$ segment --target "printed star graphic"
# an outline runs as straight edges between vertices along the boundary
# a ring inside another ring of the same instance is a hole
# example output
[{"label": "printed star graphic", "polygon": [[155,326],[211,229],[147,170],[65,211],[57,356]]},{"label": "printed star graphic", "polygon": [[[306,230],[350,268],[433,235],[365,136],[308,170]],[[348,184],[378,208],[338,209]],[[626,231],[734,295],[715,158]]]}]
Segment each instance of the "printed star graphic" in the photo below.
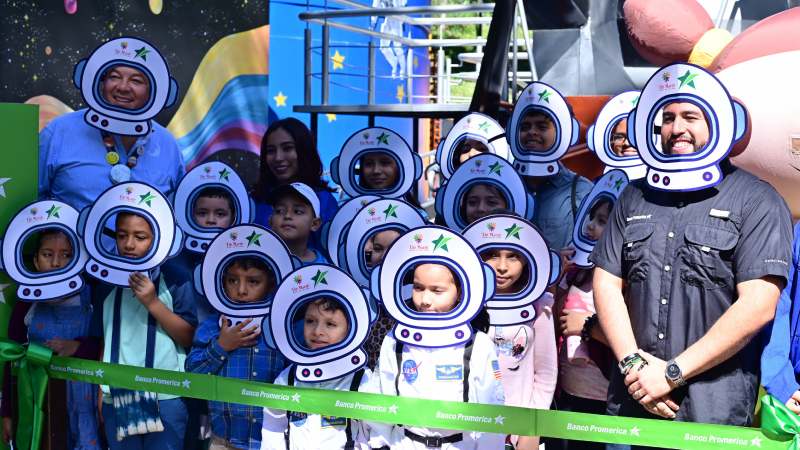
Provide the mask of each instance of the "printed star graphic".
[{"label": "printed star graphic", "polygon": [[6,198],[6,194],[4,186],[5,183],[11,180],[11,178],[0,178],[0,197]]},{"label": "printed star graphic", "polygon": [[679,89],[685,85],[692,87],[692,88],[696,88],[696,87],[693,81],[698,75],[697,73],[693,73],[687,69],[686,73],[678,78],[680,81]]},{"label": "printed star graphic", "polygon": [[294,394],[293,394],[291,398],[292,398],[292,402],[299,403],[300,403],[300,398],[301,398],[300,394],[296,393]]},{"label": "printed star graphic", "polygon": [[314,285],[315,287],[319,284],[328,284],[326,278],[328,271],[325,271],[317,270],[317,272],[312,279],[314,281]]},{"label": "printed star graphic", "polygon": [[640,97],[640,95],[638,95],[632,100],[631,104],[634,106],[636,106]]},{"label": "printed star graphic", "polygon": [[191,383],[191,381],[187,379],[185,379],[184,381],[183,379],[182,386],[186,389],[190,389]]},{"label": "printed star graphic", "polygon": [[256,233],[255,230],[246,238],[248,241],[248,247],[251,245],[255,245],[260,246],[260,238],[263,234]]},{"label": "printed star graphic", "polygon": [[404,98],[405,98],[405,93],[403,85],[398,85],[396,90],[396,94],[395,98],[397,99],[399,103],[402,103]]},{"label": "printed star graphic", "polygon": [[495,424],[505,425],[504,424],[505,417],[498,415],[498,416],[494,418]]},{"label": "printed star graphic", "polygon": [[640,436],[640,435],[638,427],[635,426],[630,429],[630,434],[634,436]]},{"label": "printed star graphic", "polygon": [[497,174],[499,177],[501,174],[502,164],[498,161],[489,166],[489,174]]},{"label": "printed star graphic", "polygon": [[340,54],[338,50],[336,50],[334,55],[329,58],[332,60],[333,66],[332,65],[334,71],[335,70],[343,69],[343,63],[345,59],[345,56]]},{"label": "printed star graphic", "polygon": [[226,167],[224,169],[219,172],[218,171],[219,177],[219,179],[222,180],[229,181],[230,170],[229,172]]},{"label": "printed star graphic", "polygon": [[484,121],[478,125],[478,129],[483,131],[488,133],[489,125],[488,121]]},{"label": "printed star graphic", "polygon": [[278,91],[280,92],[275,96],[273,98],[276,104],[276,107],[286,107],[286,101],[288,97],[283,94],[282,91]]},{"label": "printed star graphic", "polygon": [[761,448],[761,439],[758,437],[754,437],[751,441],[751,445],[757,447]]},{"label": "printed star graphic", "polygon": [[623,180],[621,179],[617,179],[614,183],[614,187],[616,191],[619,191],[622,186],[623,182]]},{"label": "printed star graphic", "polygon": [[60,208],[60,207],[54,204],[46,211],[48,220],[52,217],[60,218],[59,212]]},{"label": "printed star graphic", "polygon": [[138,57],[146,61],[146,56],[149,54],[150,50],[146,48],[144,46],[140,48],[135,50],[135,57]]},{"label": "printed star graphic", "polygon": [[337,120],[337,118],[336,114],[328,113],[327,112],[326,117],[329,123],[330,123]]},{"label": "printed star graphic", "polygon": [[393,404],[388,409],[389,412],[393,414],[397,414],[398,412],[398,406]]},{"label": "printed star graphic", "polygon": [[551,92],[549,90],[545,89],[538,94],[539,98],[539,102],[545,101],[545,102],[549,103],[549,97],[551,96]]},{"label": "printed star graphic", "polygon": [[95,370],[95,376],[98,378],[102,378],[104,375],[104,370],[102,369],[99,369]]},{"label": "printed star graphic", "polygon": [[396,218],[398,217],[396,211],[399,205],[395,205],[389,204],[387,208],[386,209],[382,211],[385,215],[385,219],[387,219],[391,216]]},{"label": "printed star graphic", "polygon": [[6,302],[4,295],[4,290],[12,285],[10,284],[6,284],[0,283],[0,303],[1,303],[5,304]]},{"label": "printed star graphic", "polygon": [[387,133],[383,132],[377,137],[377,139],[378,143],[386,145],[390,145],[389,144],[388,140],[389,136]]},{"label": "printed star graphic", "polygon": [[518,239],[521,239],[519,233],[519,232],[524,228],[515,223],[510,227],[503,230],[507,233],[506,235],[506,239],[509,239],[510,237],[514,237]]},{"label": "printed star graphic", "polygon": [[145,203],[148,207],[152,206],[151,202],[156,198],[152,193],[148,191],[147,193],[140,196],[139,197],[140,199],[139,204]]},{"label": "printed star graphic", "polygon": [[453,238],[447,237],[446,238],[443,234],[439,237],[431,242],[435,245],[433,251],[435,252],[436,250],[441,248],[441,249],[445,251],[450,251],[447,247],[447,242]]}]

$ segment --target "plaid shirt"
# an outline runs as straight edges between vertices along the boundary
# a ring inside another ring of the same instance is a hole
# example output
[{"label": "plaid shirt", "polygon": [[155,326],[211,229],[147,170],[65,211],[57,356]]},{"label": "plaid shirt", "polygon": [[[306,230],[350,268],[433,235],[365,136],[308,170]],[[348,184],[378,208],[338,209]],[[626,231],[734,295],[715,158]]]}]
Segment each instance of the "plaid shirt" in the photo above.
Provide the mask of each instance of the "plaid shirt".
[{"label": "plaid shirt", "polygon": [[[257,345],[250,347],[244,347],[228,352],[220,347],[218,341],[220,330],[217,316],[206,319],[196,331],[192,350],[186,360],[186,370],[190,372],[208,374],[240,379],[272,383],[277,376],[287,365],[286,361],[278,351],[267,347],[263,338],[259,338]],[[246,449],[260,449],[263,408],[255,406],[209,401],[209,412],[213,434],[227,441],[233,446]]]}]

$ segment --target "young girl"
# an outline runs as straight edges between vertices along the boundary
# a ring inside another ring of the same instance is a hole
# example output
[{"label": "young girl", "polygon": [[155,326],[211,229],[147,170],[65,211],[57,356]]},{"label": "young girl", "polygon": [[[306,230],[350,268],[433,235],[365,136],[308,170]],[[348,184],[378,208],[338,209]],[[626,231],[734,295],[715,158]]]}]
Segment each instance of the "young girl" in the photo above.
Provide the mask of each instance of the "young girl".
[{"label": "young girl", "polygon": [[398,183],[399,173],[397,162],[387,152],[368,152],[361,157],[360,166],[361,173],[360,182],[361,186],[368,189],[377,190],[384,190],[393,188]]},{"label": "young girl", "polygon": [[463,197],[461,209],[462,215],[467,225],[494,212],[508,208],[508,204],[505,197],[497,186],[487,183],[476,183],[466,191]]},{"label": "young girl", "polygon": [[[557,359],[552,308],[553,300],[551,293],[546,293],[535,302],[536,315],[535,319],[518,325],[491,326],[488,334],[495,344],[502,373],[502,382],[506,397],[505,405],[541,409],[549,409],[557,381]],[[529,261],[516,251],[502,248],[492,248],[481,253],[481,258],[495,270],[496,278],[496,286],[495,295],[514,294],[525,288],[530,278]],[[509,436],[508,442],[519,450],[532,450],[538,448],[538,437],[522,436]]]}]

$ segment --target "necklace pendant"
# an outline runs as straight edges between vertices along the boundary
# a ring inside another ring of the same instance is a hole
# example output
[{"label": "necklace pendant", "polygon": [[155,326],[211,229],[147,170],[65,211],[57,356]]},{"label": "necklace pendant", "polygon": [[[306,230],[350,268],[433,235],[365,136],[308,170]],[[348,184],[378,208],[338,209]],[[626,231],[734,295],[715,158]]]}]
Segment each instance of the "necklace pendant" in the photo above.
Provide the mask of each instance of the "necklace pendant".
[{"label": "necklace pendant", "polygon": [[130,156],[127,161],[127,166],[132,169],[133,168],[137,165],[138,161],[138,160],[137,156]]},{"label": "necklace pendant", "polygon": [[125,165],[121,164],[115,164],[111,169],[110,174],[110,178],[113,184],[117,184],[126,182],[131,180],[131,171],[129,167]]},{"label": "necklace pendant", "polygon": [[106,154],[105,159],[107,163],[113,166],[114,165],[118,164],[120,160],[120,156],[118,152],[114,151],[108,151]]}]

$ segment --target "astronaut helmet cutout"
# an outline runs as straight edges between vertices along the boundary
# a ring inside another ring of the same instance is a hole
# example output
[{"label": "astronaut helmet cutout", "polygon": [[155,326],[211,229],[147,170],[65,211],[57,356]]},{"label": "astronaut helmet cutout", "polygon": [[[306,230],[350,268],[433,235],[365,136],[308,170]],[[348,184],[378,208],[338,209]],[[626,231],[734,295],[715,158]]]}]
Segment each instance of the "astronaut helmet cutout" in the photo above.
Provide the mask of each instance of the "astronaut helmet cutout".
[{"label": "astronaut helmet cutout", "polygon": [[[167,63],[159,51],[151,44],[141,39],[127,36],[110,40],[96,48],[88,58],[80,61],[74,69],[73,82],[80,91],[88,109],[84,116],[86,123],[105,132],[122,135],[142,136],[148,134],[152,128],[151,121],[159,112],[175,103],[178,93],[178,83],[171,77]],[[144,78],[146,92],[132,92],[123,99],[108,98],[103,91],[108,77],[116,69],[131,73],[138,71]]]},{"label": "astronaut helmet cutout", "polygon": [[555,175],[560,171],[558,160],[565,155],[569,147],[577,143],[580,131],[580,127],[564,97],[553,87],[545,83],[537,81],[528,85],[519,96],[515,105],[512,116],[506,131],[506,135],[514,158],[514,166],[522,176],[545,177]]},{"label": "astronaut helmet cutout", "polygon": [[[403,343],[424,347],[444,347],[463,344],[470,340],[474,333],[469,322],[479,313],[485,302],[494,295],[495,275],[493,268],[483,262],[475,250],[461,235],[441,226],[428,225],[423,227],[412,229],[397,239],[389,249],[382,263],[373,269],[370,280],[370,288],[373,297],[380,299],[389,315],[397,321],[393,331],[394,338]],[[449,294],[440,296],[438,301],[432,301],[426,292],[432,283],[448,288]],[[424,277],[417,291],[417,277]]]},{"label": "astronaut helmet cutout", "polygon": [[363,207],[354,217],[344,240],[345,259],[340,267],[348,272],[358,284],[368,288],[370,274],[372,267],[371,261],[367,261],[366,250],[368,242],[380,234],[386,232],[394,232],[393,239],[411,229],[424,226],[427,222],[418,209],[407,202],[397,199],[380,199],[372,202]]},{"label": "astronaut helmet cutout", "polygon": [[641,179],[645,176],[647,169],[638,154],[637,150],[631,145],[627,135],[627,123],[628,113],[636,106],[641,92],[635,91],[626,91],[611,98],[600,111],[594,124],[588,128],[586,139],[588,146],[605,165],[604,173],[615,169],[624,170],[629,180]]},{"label": "astronaut helmet cutout", "polygon": [[[183,245],[183,233],[176,224],[172,207],[168,200],[157,188],[143,182],[128,182],[113,186],[102,193],[94,203],[81,211],[78,228],[89,256],[85,267],[88,274],[104,282],[121,287],[129,287],[129,275],[135,272],[152,275],[151,271],[158,268],[166,259],[177,255]],[[112,249],[108,248],[106,235],[109,231],[115,234],[116,244]],[[120,235],[119,223],[128,224],[125,235]],[[139,243],[138,237],[147,238]],[[143,244],[149,239],[149,246]]]},{"label": "astronaut helmet cutout", "polygon": [[439,166],[440,172],[445,179],[449,179],[458,167],[469,158],[481,153],[490,153],[495,154],[513,163],[513,156],[505,138],[505,131],[500,124],[490,117],[479,113],[471,113],[456,122],[447,135],[437,148],[436,157],[436,162]]},{"label": "astronaut helmet cutout", "polygon": [[350,199],[341,205],[332,219],[324,224],[322,229],[323,243],[325,246],[329,259],[334,266],[341,267],[346,257],[343,244],[347,232],[356,214],[365,206],[369,203],[380,198],[374,195],[365,195]]},{"label": "astronaut helmet cutout", "polygon": [[611,212],[619,197],[629,182],[627,175],[623,170],[616,169],[605,173],[601,178],[597,180],[589,194],[585,196],[578,211],[573,229],[572,242],[575,252],[571,260],[577,267],[590,268],[595,265],[588,260],[610,217]]},{"label": "astronaut helmet cutout", "polygon": [[[550,249],[538,228],[528,221],[517,216],[506,214],[497,214],[488,216],[472,224],[463,231],[463,236],[476,250],[483,260],[491,265],[491,260],[499,251],[512,251],[522,264],[522,271],[509,287],[496,287],[494,296],[485,304],[492,325],[502,326],[518,324],[531,321],[536,317],[534,304],[557,279],[560,271],[560,258],[557,252]],[[501,290],[508,291],[501,294]]]},{"label": "astronaut helmet cutout", "polygon": [[[365,293],[352,278],[339,268],[325,264],[315,264],[302,267],[288,274],[277,289],[269,316],[271,339],[280,353],[295,365],[295,379],[306,382],[320,382],[334,379],[355,371],[365,366],[367,358],[362,346],[371,328],[370,311]],[[316,326],[321,319],[336,325],[323,330]]]},{"label": "astronaut helmet cutout", "polygon": [[436,196],[434,207],[437,215],[441,216],[449,228],[461,230],[474,221],[498,210],[509,210],[522,217],[529,219],[534,215],[534,197],[527,191],[524,181],[507,160],[492,154],[483,154],[473,157],[464,162],[439,190]]},{"label": "astronaut helmet cutout", "polygon": [[648,167],[646,181],[649,186],[664,191],[689,191],[705,189],[714,186],[722,180],[723,174],[719,165],[728,155],[735,143],[743,137],[748,127],[746,110],[740,103],[732,99],[724,85],[713,75],[701,67],[686,63],[680,63],[661,67],[648,81],[644,87],[637,105],[628,117],[628,138],[639,151],[640,157]]},{"label": "astronaut helmet cutout", "polygon": [[[274,232],[256,224],[243,224],[225,230],[217,235],[208,247],[201,265],[195,269],[194,278],[196,290],[207,298],[210,305],[221,314],[220,323],[225,317],[233,326],[250,318],[262,327],[261,331],[265,335],[263,326],[269,324],[264,320],[269,314],[273,296],[278,286],[288,273],[300,265],[299,259],[292,256],[287,246]],[[249,287],[243,281],[252,283]]]},{"label": "astronaut helmet cutout", "polygon": [[[190,251],[200,253],[205,252],[209,244],[221,231],[232,226],[253,221],[255,208],[244,183],[234,169],[221,162],[208,162],[195,167],[183,177],[176,190],[174,198],[174,205],[176,212],[176,222],[186,235],[185,248]],[[229,215],[216,217],[217,213],[226,211]]]},{"label": "astronaut helmet cutout", "polygon": [[339,155],[333,158],[330,165],[331,177],[334,182],[340,185],[346,194],[352,197],[363,195],[375,195],[388,198],[398,198],[410,191],[414,184],[422,176],[422,161],[419,155],[414,152],[404,138],[395,132],[384,127],[373,127],[359,130],[347,139]]},{"label": "astronaut helmet cutout", "polygon": [[[0,245],[3,254],[0,260],[0,270],[5,271],[12,280],[18,284],[17,296],[20,300],[34,302],[53,300],[71,296],[80,291],[85,284],[81,275],[88,257],[86,250],[76,231],[80,214],[69,205],[56,201],[39,201],[22,208],[11,220]],[[38,262],[39,255],[34,254],[33,266],[27,263],[25,254],[27,250],[46,251],[42,258],[53,258],[46,262]],[[38,239],[40,249],[28,249],[26,244],[33,239]],[[44,249],[46,239],[60,238],[62,242],[52,241],[54,248]],[[59,250],[70,253],[69,260],[63,261],[65,255],[57,254]],[[60,244],[65,248],[57,248]]]}]

